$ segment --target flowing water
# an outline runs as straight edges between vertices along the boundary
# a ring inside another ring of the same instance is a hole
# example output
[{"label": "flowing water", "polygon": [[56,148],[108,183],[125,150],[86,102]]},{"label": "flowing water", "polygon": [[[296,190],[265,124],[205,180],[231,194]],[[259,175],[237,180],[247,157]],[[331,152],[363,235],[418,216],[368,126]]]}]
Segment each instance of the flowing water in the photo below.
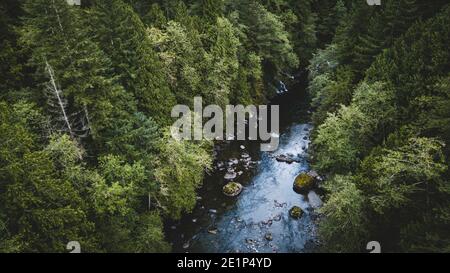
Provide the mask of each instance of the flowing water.
[{"label": "flowing water", "polygon": [[[259,143],[251,142],[228,142],[216,147],[216,154],[215,170],[205,178],[204,185],[200,191],[198,203],[193,212],[183,217],[180,221],[167,224],[166,232],[175,252],[211,252],[215,253],[238,252],[309,252],[314,250],[317,241],[315,220],[318,218],[312,205],[318,202],[317,195],[313,192],[307,196],[299,195],[292,190],[294,179],[298,174],[309,170],[308,157],[309,136],[312,126],[307,122],[306,105],[301,89],[297,92],[290,92],[279,97],[273,102],[280,105],[281,136],[278,150],[272,153],[259,151]],[[240,174],[234,181],[241,183],[245,187],[238,197],[227,197],[222,192],[222,188],[226,183],[224,176],[230,167]],[[289,216],[289,209],[293,206],[300,206],[305,213],[300,219],[296,220]],[[298,162],[290,164],[276,161],[275,156],[282,154],[296,157]]]}]

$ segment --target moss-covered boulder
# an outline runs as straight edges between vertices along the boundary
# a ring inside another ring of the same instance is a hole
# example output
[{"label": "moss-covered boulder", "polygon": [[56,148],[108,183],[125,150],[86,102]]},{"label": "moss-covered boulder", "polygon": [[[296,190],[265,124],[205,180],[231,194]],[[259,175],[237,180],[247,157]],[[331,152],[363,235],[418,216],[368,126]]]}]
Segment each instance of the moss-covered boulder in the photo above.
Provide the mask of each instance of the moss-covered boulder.
[{"label": "moss-covered boulder", "polygon": [[294,182],[293,189],[296,193],[302,194],[306,194],[315,187],[315,178],[310,175],[309,175],[306,173],[301,173],[301,174],[297,176]]},{"label": "moss-covered boulder", "polygon": [[300,207],[296,206],[292,207],[289,211],[289,214],[292,218],[297,219],[301,218],[302,214],[303,216],[303,211]]},{"label": "moss-covered boulder", "polygon": [[236,196],[240,194],[243,188],[244,187],[240,184],[235,182],[230,182],[223,187],[223,191],[225,195],[233,197],[234,196]]}]

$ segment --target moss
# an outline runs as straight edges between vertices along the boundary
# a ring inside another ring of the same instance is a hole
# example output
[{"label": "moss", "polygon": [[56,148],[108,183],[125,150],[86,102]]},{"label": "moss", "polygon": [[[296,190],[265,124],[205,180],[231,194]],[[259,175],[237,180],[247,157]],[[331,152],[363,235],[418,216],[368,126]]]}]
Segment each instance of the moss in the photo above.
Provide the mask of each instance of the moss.
[{"label": "moss", "polygon": [[311,190],[314,188],[315,180],[313,177],[305,173],[303,173],[299,175],[295,179],[293,187],[294,191],[300,194],[306,194]]},{"label": "moss", "polygon": [[230,182],[223,187],[223,191],[225,195],[230,196],[235,196],[239,194],[242,190],[242,185],[238,183],[234,182]]},{"label": "moss", "polygon": [[296,206],[295,206],[290,209],[289,213],[292,218],[297,219],[301,218],[302,214],[303,216],[303,211],[300,207]]}]

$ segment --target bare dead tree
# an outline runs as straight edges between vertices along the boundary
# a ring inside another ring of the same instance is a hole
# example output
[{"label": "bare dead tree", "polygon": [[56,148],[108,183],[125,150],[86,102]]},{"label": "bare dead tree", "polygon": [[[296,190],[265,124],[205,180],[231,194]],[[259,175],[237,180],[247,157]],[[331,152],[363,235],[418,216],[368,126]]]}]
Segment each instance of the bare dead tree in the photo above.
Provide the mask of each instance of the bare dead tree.
[{"label": "bare dead tree", "polygon": [[88,111],[85,105],[81,111],[73,111],[73,107],[68,108],[68,103],[64,95],[62,90],[58,84],[54,71],[51,65],[46,60],[46,71],[49,77],[49,81],[46,86],[46,92],[48,108],[51,113],[52,123],[52,127],[58,131],[65,132],[69,134],[73,138],[84,138],[88,136],[90,132],[90,129],[88,115]]}]

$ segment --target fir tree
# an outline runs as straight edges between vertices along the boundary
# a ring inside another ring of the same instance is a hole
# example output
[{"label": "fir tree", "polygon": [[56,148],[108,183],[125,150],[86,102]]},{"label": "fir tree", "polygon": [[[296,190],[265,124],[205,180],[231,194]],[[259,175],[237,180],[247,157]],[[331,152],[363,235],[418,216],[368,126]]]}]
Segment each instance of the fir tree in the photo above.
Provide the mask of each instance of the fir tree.
[{"label": "fir tree", "polygon": [[91,23],[95,31],[93,34],[96,40],[107,55],[111,58],[114,75],[118,77],[125,89],[133,95],[140,111],[152,117],[162,124],[167,123],[170,116],[170,110],[176,103],[173,95],[168,85],[164,68],[151,46],[151,44],[144,25],[139,17],[130,6],[121,0],[107,1],[102,1],[98,0],[94,9],[94,19]]}]

